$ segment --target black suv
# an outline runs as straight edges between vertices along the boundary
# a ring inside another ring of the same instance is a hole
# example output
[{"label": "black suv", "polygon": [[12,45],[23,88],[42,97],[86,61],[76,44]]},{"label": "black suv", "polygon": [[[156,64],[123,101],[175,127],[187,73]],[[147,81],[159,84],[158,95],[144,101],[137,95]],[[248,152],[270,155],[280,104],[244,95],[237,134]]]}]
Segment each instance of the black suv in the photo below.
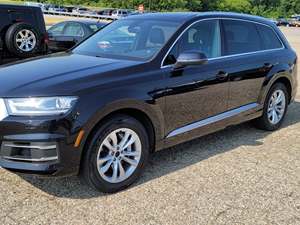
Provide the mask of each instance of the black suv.
[{"label": "black suv", "polygon": [[0,5],[0,65],[1,63],[1,58],[4,59],[8,57],[12,57],[25,58],[45,53],[47,49],[47,34],[45,26],[44,18],[41,9],[38,7],[18,6],[12,5]]},{"label": "black suv", "polygon": [[9,66],[0,68],[0,132],[1,140],[0,165],[12,171],[40,174],[46,174],[55,176],[78,173],[92,186],[102,191],[113,192],[123,189],[136,180],[145,166],[150,153],[222,129],[227,126],[251,120],[260,128],[271,131],[278,129],[282,123],[287,111],[288,105],[293,101],[297,88],[296,68],[297,56],[275,24],[263,18],[239,14],[225,13],[165,13],[138,15],[119,20],[105,27],[72,50]]}]

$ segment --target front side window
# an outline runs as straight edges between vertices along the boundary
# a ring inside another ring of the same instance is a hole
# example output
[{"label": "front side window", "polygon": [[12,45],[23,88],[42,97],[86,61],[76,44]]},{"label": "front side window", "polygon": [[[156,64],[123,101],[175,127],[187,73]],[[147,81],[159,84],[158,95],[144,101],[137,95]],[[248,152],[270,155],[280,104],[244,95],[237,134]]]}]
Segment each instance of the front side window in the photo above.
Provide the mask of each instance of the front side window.
[{"label": "front side window", "polygon": [[172,49],[166,59],[163,65],[169,65],[175,63],[178,56],[183,52],[196,51],[204,53],[208,58],[215,58],[221,56],[221,43],[220,26],[218,20],[208,20],[204,21],[201,21],[193,25],[183,34],[179,40]]},{"label": "front side window", "polygon": [[180,24],[176,22],[153,20],[128,19],[124,20],[118,20],[98,31],[97,33],[73,50],[75,53],[82,54],[92,55],[100,57],[116,58],[120,58],[136,60],[149,60],[161,50],[166,43],[175,32],[179,28]]},{"label": "front side window", "polygon": [[283,47],[282,44],[273,30],[273,29],[267,26],[261,25],[257,25],[260,35],[262,39],[263,46],[263,50],[267,50],[274,49],[282,48]]},{"label": "front side window", "polygon": [[261,50],[260,42],[260,38],[255,23],[248,22],[244,21],[234,20],[223,20],[223,24],[225,39],[225,45],[224,43],[225,51],[225,55],[230,55],[246,53],[253,52]]}]

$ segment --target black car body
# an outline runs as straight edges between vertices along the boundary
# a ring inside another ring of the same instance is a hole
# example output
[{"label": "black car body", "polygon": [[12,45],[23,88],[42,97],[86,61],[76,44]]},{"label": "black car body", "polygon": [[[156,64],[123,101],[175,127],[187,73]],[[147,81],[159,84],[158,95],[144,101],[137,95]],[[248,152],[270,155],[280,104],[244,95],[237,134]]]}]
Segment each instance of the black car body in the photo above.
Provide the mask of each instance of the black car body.
[{"label": "black car body", "polygon": [[66,21],[54,25],[50,28],[48,30],[48,35],[49,39],[48,46],[50,51],[53,52],[65,51],[73,47],[80,42],[106,25],[106,23],[103,23],[95,21]]},{"label": "black car body", "polygon": [[[23,58],[43,54],[47,51],[47,36],[44,19],[41,9],[38,7],[21,6],[9,5],[2,5],[1,3],[0,8],[0,58],[15,57],[19,57]],[[21,39],[19,35],[24,35],[25,38]],[[34,42],[31,41],[33,40],[29,38],[34,38]],[[26,35],[27,34],[29,35],[26,40]]]},{"label": "black car body", "polygon": [[[92,185],[103,191],[112,192],[126,187],[134,181],[140,172],[119,183],[103,180],[94,167],[96,160],[95,151],[113,143],[113,139],[103,139],[111,130],[126,126],[125,133],[114,133],[119,138],[124,138],[128,129],[133,130],[130,137],[139,137],[139,142],[133,149],[142,148],[142,163],[135,166],[141,170],[149,152],[155,151],[175,145],[224,128],[228,126],[250,120],[257,119],[259,126],[272,131],[279,127],[285,114],[287,105],[294,100],[297,85],[296,70],[297,56],[275,24],[263,18],[233,13],[164,13],[132,16],[110,24],[69,52],[55,54],[0,68],[0,83],[5,84],[0,90],[0,105],[1,111],[0,134],[2,139],[0,165],[9,170],[36,174],[59,175],[76,174],[80,171]],[[56,105],[67,105],[69,111],[55,115],[39,114],[35,110],[41,106],[51,109],[49,97],[55,98]],[[278,95],[284,100],[286,104],[277,107],[273,100]],[[272,114],[269,118],[269,104],[271,113],[280,108],[282,114]],[[110,168],[112,177],[121,175],[125,171],[114,174],[114,169]],[[144,38],[149,38],[143,41],[146,47],[134,42]],[[37,115],[25,113],[32,109]],[[114,157],[121,157],[116,149]],[[276,116],[278,123],[271,124]]]}]

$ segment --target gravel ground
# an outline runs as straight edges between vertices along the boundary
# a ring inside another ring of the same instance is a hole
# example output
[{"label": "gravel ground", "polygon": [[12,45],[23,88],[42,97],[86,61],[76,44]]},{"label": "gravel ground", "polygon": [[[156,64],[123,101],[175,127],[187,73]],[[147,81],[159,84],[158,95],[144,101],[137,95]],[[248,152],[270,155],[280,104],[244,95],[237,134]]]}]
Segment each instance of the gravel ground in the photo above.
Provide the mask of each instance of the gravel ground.
[{"label": "gravel ground", "polygon": [[[120,193],[109,195],[98,193],[81,183],[76,177],[55,179],[42,179],[23,175],[19,177],[0,168],[0,224],[120,224],[124,225],[161,224],[179,225],[220,224],[247,224],[251,225],[266,224],[287,224],[291,225],[300,224],[300,104],[300,90],[296,101],[290,108],[282,129],[273,133],[261,131],[254,128],[248,123],[232,127],[219,132],[153,155],[146,171],[141,180],[130,188]],[[294,47],[300,53],[300,28],[284,28],[283,30]]]}]

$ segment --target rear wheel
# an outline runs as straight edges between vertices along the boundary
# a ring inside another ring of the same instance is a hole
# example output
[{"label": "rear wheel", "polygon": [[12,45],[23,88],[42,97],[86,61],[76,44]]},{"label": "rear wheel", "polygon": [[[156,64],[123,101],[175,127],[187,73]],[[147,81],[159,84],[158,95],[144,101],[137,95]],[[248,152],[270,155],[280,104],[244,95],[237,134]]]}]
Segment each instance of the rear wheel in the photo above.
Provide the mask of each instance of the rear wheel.
[{"label": "rear wheel", "polygon": [[287,89],[285,85],[281,83],[275,83],[270,90],[265,101],[263,112],[263,115],[259,118],[255,120],[255,124],[258,128],[266,130],[271,131],[278,129],[281,125],[285,117],[288,105],[288,94]]},{"label": "rear wheel", "polygon": [[142,124],[134,118],[124,115],[118,115],[104,123],[97,131],[90,142],[82,165],[81,176],[93,187],[103,192],[110,192],[108,193],[119,191],[127,187],[135,181],[139,177],[143,170],[147,161],[149,152],[149,143],[147,133]]},{"label": "rear wheel", "polygon": [[8,51],[16,56],[21,57],[31,57],[35,55],[39,50],[41,47],[41,38],[37,31],[30,25],[29,24],[21,23],[17,23],[10,26],[8,30],[5,37],[5,41]]}]

